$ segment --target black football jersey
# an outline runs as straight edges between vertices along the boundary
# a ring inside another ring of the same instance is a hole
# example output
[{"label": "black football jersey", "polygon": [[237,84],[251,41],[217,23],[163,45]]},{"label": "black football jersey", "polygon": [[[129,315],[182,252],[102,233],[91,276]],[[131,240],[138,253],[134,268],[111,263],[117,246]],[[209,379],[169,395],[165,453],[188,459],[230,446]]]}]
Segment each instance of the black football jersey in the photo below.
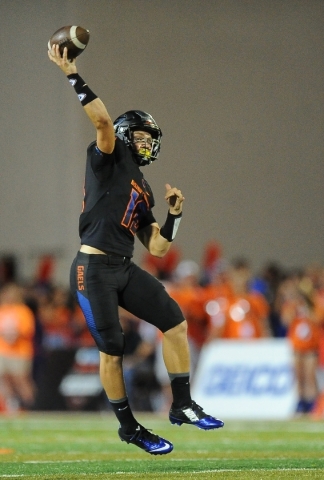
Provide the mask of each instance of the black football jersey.
[{"label": "black football jersey", "polygon": [[154,197],[151,189],[134,159],[131,149],[125,145],[123,141],[117,137],[113,154],[106,154],[100,151],[95,142],[91,143],[87,150],[87,158],[84,191],[84,200],[82,213],[80,217],[80,233],[81,243],[97,248],[105,252],[118,254],[123,256],[132,257],[134,248],[134,238],[137,231],[151,224],[156,221],[151,210],[154,205]]}]

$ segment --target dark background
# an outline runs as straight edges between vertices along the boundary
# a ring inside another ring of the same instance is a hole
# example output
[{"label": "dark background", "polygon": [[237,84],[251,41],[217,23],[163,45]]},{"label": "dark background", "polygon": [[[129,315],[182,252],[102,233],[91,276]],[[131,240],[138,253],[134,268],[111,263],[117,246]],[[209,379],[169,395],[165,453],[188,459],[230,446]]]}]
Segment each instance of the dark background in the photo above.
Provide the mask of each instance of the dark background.
[{"label": "dark background", "polygon": [[[168,209],[164,203],[164,186],[166,182],[181,188],[186,197],[183,220],[176,241],[184,257],[200,261],[205,243],[212,238],[222,243],[226,258],[245,254],[256,269],[271,258],[287,266],[297,266],[323,260],[324,178],[323,160],[324,144],[324,2],[320,0],[94,0],[90,1],[0,0],[1,77],[0,112],[1,179],[0,184],[0,252],[14,252],[20,257],[22,274],[27,275],[41,252],[55,252],[59,260],[56,274],[59,281],[67,283],[69,265],[79,244],[77,225],[81,205],[86,146],[94,137],[94,130],[62,72],[47,59],[47,42],[52,33],[63,25],[81,25],[90,30],[91,38],[87,48],[78,61],[79,72],[104,102],[113,118],[127,110],[137,108],[151,113],[163,131],[162,152],[157,162],[144,170],[156,198],[155,216],[162,225]],[[144,250],[138,243],[135,261],[140,258]]]}]

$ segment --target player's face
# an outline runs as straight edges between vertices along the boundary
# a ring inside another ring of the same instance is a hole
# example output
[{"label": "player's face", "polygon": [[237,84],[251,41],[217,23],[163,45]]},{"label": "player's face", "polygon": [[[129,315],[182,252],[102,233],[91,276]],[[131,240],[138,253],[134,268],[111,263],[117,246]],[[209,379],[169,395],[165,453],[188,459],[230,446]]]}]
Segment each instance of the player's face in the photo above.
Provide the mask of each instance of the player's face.
[{"label": "player's face", "polygon": [[145,155],[150,156],[150,155],[152,151],[153,143],[152,137],[149,132],[141,131],[134,131],[133,134],[133,144],[137,152],[141,154],[141,155]]}]

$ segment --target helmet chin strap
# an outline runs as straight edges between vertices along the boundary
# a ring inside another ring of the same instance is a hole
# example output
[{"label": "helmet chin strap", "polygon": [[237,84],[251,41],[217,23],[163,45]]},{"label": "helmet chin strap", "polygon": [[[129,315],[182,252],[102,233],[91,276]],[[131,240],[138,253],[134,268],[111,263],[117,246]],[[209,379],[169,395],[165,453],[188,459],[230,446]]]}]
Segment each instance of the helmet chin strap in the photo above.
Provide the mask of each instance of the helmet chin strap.
[{"label": "helmet chin strap", "polygon": [[144,157],[140,155],[137,154],[136,156],[137,158],[137,164],[138,162],[139,166],[144,166],[149,165],[153,162],[152,161],[149,157]]}]

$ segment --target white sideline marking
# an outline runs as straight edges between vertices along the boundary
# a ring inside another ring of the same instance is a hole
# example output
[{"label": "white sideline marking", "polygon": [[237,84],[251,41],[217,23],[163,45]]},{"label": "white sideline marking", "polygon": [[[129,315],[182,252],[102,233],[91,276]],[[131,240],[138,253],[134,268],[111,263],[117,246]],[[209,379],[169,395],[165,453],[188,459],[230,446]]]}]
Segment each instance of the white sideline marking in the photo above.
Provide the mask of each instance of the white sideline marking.
[{"label": "white sideline marking", "polygon": [[[305,468],[279,468],[277,469],[252,469],[248,470],[244,469],[210,469],[206,470],[192,471],[188,472],[188,474],[212,473],[240,472],[246,471],[261,472],[261,471],[268,472],[292,471],[296,472],[305,471],[314,472],[319,471],[319,469]],[[0,475],[0,478],[16,478],[21,477],[30,476],[30,474],[20,474],[18,475]],[[126,475],[124,476],[134,475],[134,472],[116,471],[118,472],[112,472],[116,475]],[[173,475],[181,474],[181,472],[167,472]],[[80,476],[84,476],[88,475],[88,473],[79,473]],[[54,462],[38,462],[41,463],[56,463]]]},{"label": "white sideline marking", "polygon": [[66,463],[72,463],[89,462],[99,462],[102,460],[93,460],[81,459],[77,459],[75,460],[58,460],[54,461],[48,460],[49,461],[43,460],[45,461],[40,461],[34,460],[36,461],[30,460],[32,461],[25,461],[21,463],[28,464],[47,464]]}]

